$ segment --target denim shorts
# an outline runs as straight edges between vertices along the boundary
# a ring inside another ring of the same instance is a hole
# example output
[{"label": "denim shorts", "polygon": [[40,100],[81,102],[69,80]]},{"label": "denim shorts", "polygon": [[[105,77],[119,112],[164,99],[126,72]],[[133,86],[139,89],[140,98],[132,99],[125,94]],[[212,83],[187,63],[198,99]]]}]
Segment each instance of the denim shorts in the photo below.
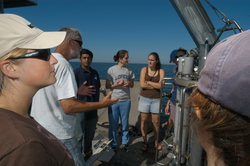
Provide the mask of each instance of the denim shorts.
[{"label": "denim shorts", "polygon": [[160,99],[161,98],[149,98],[141,96],[140,97],[138,106],[138,110],[143,113],[159,113]]}]

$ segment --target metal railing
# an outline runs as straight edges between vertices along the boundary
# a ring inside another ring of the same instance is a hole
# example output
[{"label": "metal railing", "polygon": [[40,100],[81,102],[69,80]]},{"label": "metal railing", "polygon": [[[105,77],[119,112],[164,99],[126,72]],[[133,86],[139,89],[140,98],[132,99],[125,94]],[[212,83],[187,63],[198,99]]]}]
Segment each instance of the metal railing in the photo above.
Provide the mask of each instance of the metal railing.
[{"label": "metal railing", "polygon": [[[163,78],[161,81],[160,97],[159,109],[159,113],[158,126],[158,131],[157,140],[157,144],[155,144],[158,145],[160,129],[160,118],[162,107],[162,101],[163,89],[164,85],[172,85],[172,83],[166,83],[165,80],[174,80],[174,78]],[[156,147],[156,153],[155,160],[157,164],[161,165],[165,165],[164,163],[158,162],[158,150],[157,146]]]},{"label": "metal railing", "polygon": [[[182,165],[181,164],[182,152],[183,141],[182,143],[183,135],[183,126],[184,114],[185,104],[184,104],[186,96],[185,97],[187,90],[189,90],[197,85],[194,84],[183,88],[181,92],[181,101],[180,103],[181,107],[179,121],[179,135],[178,140],[179,138],[178,145],[178,149],[176,157],[177,157],[177,162],[178,166]],[[159,114],[161,114],[162,108],[162,100],[163,88],[164,86],[162,85],[171,85],[172,83],[165,82],[165,80],[174,80],[174,78],[163,78],[161,81],[161,85],[160,94],[161,96],[159,110]],[[155,160],[157,164],[162,165],[168,165],[171,161],[171,160],[167,163],[162,163],[158,161],[158,148],[156,148],[156,153]],[[160,115],[158,121],[159,121],[158,126],[157,144],[158,144],[160,131]]]}]

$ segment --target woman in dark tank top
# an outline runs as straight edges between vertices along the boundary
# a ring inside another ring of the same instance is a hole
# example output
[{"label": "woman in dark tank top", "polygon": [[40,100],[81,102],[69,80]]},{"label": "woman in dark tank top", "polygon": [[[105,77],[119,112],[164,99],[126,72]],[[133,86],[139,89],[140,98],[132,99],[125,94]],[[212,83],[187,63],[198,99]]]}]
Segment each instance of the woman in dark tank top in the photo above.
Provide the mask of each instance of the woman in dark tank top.
[{"label": "woman in dark tank top", "polygon": [[141,117],[141,130],[143,138],[143,144],[141,148],[142,151],[147,151],[148,146],[147,139],[147,132],[149,115],[151,112],[155,140],[154,144],[159,151],[162,147],[159,143],[157,144],[158,127],[159,111],[160,96],[161,80],[165,77],[165,73],[163,69],[161,69],[161,65],[159,57],[157,53],[153,52],[149,54],[148,59],[148,67],[145,67],[141,69],[140,78],[140,86],[142,89],[138,106],[138,110],[142,113],[140,113]]}]

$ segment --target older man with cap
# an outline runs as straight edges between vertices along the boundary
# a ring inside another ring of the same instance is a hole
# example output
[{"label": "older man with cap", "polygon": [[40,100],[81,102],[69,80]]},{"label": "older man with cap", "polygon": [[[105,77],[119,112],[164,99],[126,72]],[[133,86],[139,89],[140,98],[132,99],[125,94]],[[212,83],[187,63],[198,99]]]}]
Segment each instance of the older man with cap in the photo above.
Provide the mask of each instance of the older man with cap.
[{"label": "older man with cap", "polygon": [[55,165],[68,166],[74,165],[74,161],[69,151],[58,139],[45,129],[31,117],[29,115],[28,111],[33,96],[39,89],[52,84],[56,81],[54,69],[54,65],[58,62],[50,53],[49,49],[58,45],[64,40],[66,33],[64,32],[44,32],[36,27],[28,21],[21,17],[13,14],[0,14],[0,78],[1,82],[0,105],[0,148],[0,165],[3,166],[11,165],[16,166],[30,166],[34,165],[39,166],[50,166]]},{"label": "older man with cap", "polygon": [[229,37],[223,40],[213,47],[213,49],[208,53],[204,67],[199,76],[198,86],[189,99],[189,103],[194,107],[192,123],[202,146],[206,152],[208,165],[246,166],[250,165],[250,103],[249,99],[250,89],[250,78],[249,74],[250,68],[250,49],[249,45],[250,41],[250,30]]}]

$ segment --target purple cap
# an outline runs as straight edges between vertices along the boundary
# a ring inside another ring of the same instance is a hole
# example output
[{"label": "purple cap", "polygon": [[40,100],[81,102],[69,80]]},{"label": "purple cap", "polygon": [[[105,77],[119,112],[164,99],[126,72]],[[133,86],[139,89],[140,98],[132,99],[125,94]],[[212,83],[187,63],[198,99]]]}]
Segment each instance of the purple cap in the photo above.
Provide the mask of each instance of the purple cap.
[{"label": "purple cap", "polygon": [[170,55],[170,59],[169,63],[173,62],[174,59],[179,49],[175,49],[177,50],[173,50]]},{"label": "purple cap", "polygon": [[203,93],[208,96],[211,100],[221,105],[226,108],[248,117],[250,118],[250,101],[249,97],[250,93],[250,37],[250,30],[231,36],[223,40],[213,47],[213,49],[209,52],[203,69],[200,74],[198,85],[198,89]]}]

